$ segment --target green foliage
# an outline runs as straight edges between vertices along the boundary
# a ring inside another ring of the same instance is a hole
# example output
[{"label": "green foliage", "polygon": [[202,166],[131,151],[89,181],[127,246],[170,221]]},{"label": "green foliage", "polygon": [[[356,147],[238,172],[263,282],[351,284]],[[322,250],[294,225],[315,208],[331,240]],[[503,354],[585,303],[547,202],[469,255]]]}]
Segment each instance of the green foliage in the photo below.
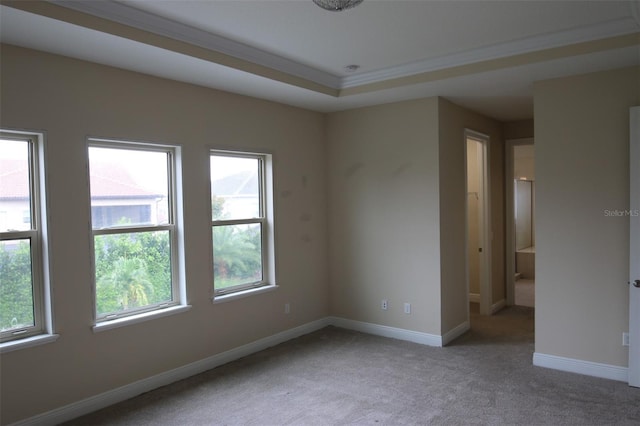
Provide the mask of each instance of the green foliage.
[{"label": "green foliage", "polygon": [[172,297],[169,231],[149,232],[103,235],[95,237],[96,281],[96,305],[98,315],[113,313],[128,309],[170,301]]},{"label": "green foliage", "polygon": [[212,218],[215,220],[219,220],[224,218],[224,207],[225,199],[221,197],[215,196],[217,195],[212,195]]},{"label": "green foliage", "polygon": [[240,284],[253,282],[261,280],[262,264],[260,230],[259,226],[226,225],[213,227],[214,263],[214,285],[218,289]]},{"label": "green foliage", "polygon": [[[171,269],[171,249],[168,231],[143,232],[103,235],[96,236],[94,240],[96,284],[96,308],[99,316],[172,300]],[[217,289],[261,280],[262,269],[260,226],[230,225],[213,227],[214,255],[214,281]],[[5,330],[34,324],[30,245],[27,241],[14,244],[0,243],[0,329]],[[222,214],[224,200],[213,201],[214,211]]]},{"label": "green foliage", "polygon": [[14,245],[8,242],[0,243],[0,330],[12,329],[34,325],[33,300],[31,266],[31,252],[29,243],[23,240]]},{"label": "green foliage", "polygon": [[[214,285],[216,289],[220,289],[232,286],[260,281],[262,277],[262,263],[260,226],[252,225],[222,225],[213,227],[214,273]],[[225,198],[212,195],[212,216],[214,220],[221,220],[226,218],[224,211]]]}]

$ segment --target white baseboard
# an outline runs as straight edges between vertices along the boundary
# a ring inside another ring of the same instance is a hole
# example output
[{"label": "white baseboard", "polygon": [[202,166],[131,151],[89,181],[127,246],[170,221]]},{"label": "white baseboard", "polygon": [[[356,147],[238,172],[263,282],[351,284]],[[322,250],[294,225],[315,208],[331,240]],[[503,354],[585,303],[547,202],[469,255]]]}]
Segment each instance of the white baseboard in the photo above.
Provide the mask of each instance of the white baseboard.
[{"label": "white baseboard", "polygon": [[[503,299],[493,304],[490,309],[491,310],[491,314],[493,314],[504,308],[506,305],[506,301],[507,300]],[[480,294],[474,293],[469,293],[469,302],[474,303],[480,303]]]},{"label": "white baseboard", "polygon": [[506,300],[504,299],[502,299],[491,306],[491,314],[493,314],[499,311],[505,307],[506,305]]},{"label": "white baseboard", "polygon": [[574,373],[625,382],[628,382],[628,368],[598,363],[576,359],[544,354],[535,352],[533,356],[533,364],[536,366]]},{"label": "white baseboard", "polygon": [[[385,337],[393,338],[431,346],[440,347],[449,343],[469,329],[470,325],[468,321],[463,322],[442,336],[337,317],[327,317],[299,326],[204,359],[85,399],[15,423],[11,426],[55,425],[123,401],[165,385],[184,379],[270,347],[323,328],[329,325]],[[533,365],[564,371],[626,382],[628,378],[628,368],[536,353],[533,357]],[[492,311],[501,309],[506,301],[502,300],[492,306]]]},{"label": "white baseboard", "polygon": [[448,344],[463,334],[470,329],[470,321],[465,321],[446,333],[442,337],[442,347]]},{"label": "white baseboard", "polygon": [[337,317],[330,317],[330,324],[338,327],[366,333],[386,337],[409,341],[430,346],[442,347],[442,336],[409,330],[370,323],[358,321]]},{"label": "white baseboard", "polygon": [[323,328],[331,324],[329,316],[276,334],[180,367],[159,374],[82,400],[24,420],[12,424],[11,426],[45,426],[58,424],[106,407],[160,387],[195,375],[270,347]]}]

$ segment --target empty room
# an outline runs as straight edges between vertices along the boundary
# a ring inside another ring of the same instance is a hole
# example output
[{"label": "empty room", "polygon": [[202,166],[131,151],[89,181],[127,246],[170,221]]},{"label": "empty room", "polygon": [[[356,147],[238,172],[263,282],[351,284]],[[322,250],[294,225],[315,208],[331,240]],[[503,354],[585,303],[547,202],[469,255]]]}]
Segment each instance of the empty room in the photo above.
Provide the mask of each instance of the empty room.
[{"label": "empty room", "polygon": [[229,0],[31,1],[0,0],[0,425],[315,424],[640,424],[640,5],[638,1]]}]

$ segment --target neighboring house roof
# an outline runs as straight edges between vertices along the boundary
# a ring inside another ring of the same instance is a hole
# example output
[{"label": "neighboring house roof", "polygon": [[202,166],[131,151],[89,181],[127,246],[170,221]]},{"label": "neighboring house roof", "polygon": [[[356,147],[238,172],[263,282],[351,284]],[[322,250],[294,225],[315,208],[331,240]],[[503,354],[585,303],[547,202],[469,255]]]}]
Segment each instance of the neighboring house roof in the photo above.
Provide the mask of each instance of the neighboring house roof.
[{"label": "neighboring house roof", "polygon": [[162,197],[162,195],[145,189],[137,184],[125,168],[114,164],[94,163],[91,168],[91,191],[94,198],[153,198]]},{"label": "neighboring house roof", "polygon": [[[138,185],[125,168],[117,165],[96,163],[91,168],[91,191],[94,198],[124,198],[147,199],[162,197],[162,195],[148,190]],[[24,178],[27,168],[23,161],[10,159],[0,159],[0,200],[27,200],[29,192],[29,184]]]},{"label": "neighboring house roof", "polygon": [[212,191],[214,195],[221,197],[255,196],[259,184],[258,175],[255,171],[243,171],[215,180],[212,184]]}]

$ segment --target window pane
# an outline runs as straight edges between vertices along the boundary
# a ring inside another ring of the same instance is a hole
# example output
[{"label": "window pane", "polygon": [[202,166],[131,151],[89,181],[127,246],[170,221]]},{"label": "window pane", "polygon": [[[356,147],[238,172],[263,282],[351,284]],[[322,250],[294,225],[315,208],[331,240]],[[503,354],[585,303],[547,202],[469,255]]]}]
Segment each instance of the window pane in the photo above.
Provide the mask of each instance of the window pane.
[{"label": "window pane", "polygon": [[30,241],[26,239],[19,240],[8,240],[0,241],[0,331],[4,331],[34,326],[34,312],[32,266]]},{"label": "window pane", "polygon": [[257,218],[261,216],[260,205],[260,175],[259,170],[260,162],[258,158],[233,157],[212,155],[210,160],[212,195],[212,220]]},{"label": "window pane", "polygon": [[139,225],[161,225],[169,223],[168,176],[168,162],[167,153],[159,152],[96,147],[89,147],[92,226],[96,229],[118,226]]},{"label": "window pane", "polygon": [[29,142],[8,140],[2,139],[0,143],[0,213],[0,232],[7,231],[22,231],[31,229],[31,204],[29,164]]},{"label": "window pane", "polygon": [[171,252],[169,231],[155,231],[153,232],[129,233],[94,236],[96,275],[96,307],[98,316],[172,301],[171,268],[170,256]]},{"label": "window pane", "polygon": [[263,278],[262,273],[261,224],[250,224],[248,225],[229,225],[213,227],[214,275],[214,288],[218,290],[231,286],[261,282]]}]

